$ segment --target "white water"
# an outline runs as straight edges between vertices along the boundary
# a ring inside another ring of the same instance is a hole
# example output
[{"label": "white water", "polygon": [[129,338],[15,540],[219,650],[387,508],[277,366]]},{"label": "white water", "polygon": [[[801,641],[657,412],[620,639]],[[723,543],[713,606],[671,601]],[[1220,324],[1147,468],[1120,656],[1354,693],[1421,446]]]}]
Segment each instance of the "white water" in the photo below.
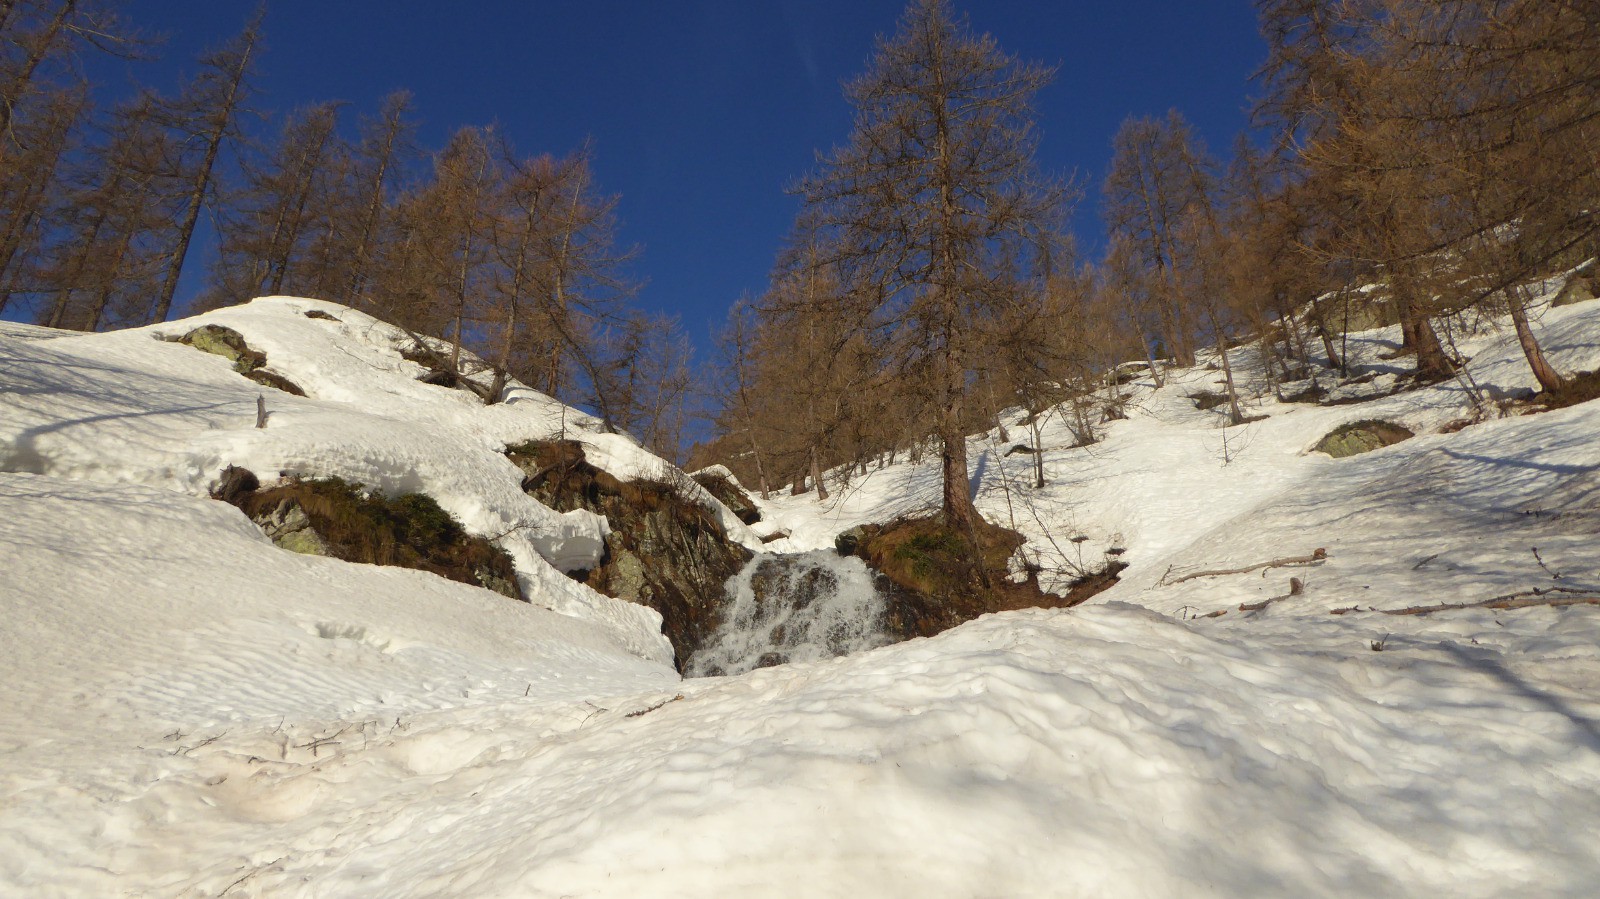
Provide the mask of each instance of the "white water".
[{"label": "white water", "polygon": [[725,585],[731,603],[724,624],[686,664],[686,674],[691,676],[732,675],[776,664],[827,659],[892,643],[884,624],[886,603],[875,587],[873,574],[859,558],[841,557],[829,549],[800,554],[760,554]]}]

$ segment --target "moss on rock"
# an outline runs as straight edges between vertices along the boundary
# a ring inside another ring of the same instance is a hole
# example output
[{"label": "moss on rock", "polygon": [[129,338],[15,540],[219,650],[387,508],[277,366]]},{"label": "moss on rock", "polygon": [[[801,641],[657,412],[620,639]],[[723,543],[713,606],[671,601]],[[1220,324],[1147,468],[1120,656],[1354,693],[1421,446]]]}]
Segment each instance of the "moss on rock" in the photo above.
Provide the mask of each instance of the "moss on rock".
[{"label": "moss on rock", "polygon": [[1062,608],[1076,605],[1115,583],[1125,563],[1110,559],[1104,569],[1080,579],[1066,595],[1044,592],[1032,571],[1020,582],[1010,577],[1009,560],[1025,541],[1019,533],[984,521],[976,528],[977,553],[973,553],[973,538],[948,527],[940,516],[902,519],[883,525],[865,525],[851,530],[837,542],[842,553],[857,555],[880,574],[880,589],[887,598],[886,627],[896,641],[933,635],[988,613],[1029,608]]},{"label": "moss on rock", "polygon": [[1322,452],[1335,458],[1344,458],[1372,451],[1410,439],[1415,436],[1413,432],[1402,426],[1389,422],[1374,420],[1364,420],[1340,426],[1323,438],[1315,447],[1315,451]]},{"label": "moss on rock", "polygon": [[236,372],[247,375],[264,365],[267,357],[265,353],[250,348],[241,334],[233,329],[218,325],[204,325],[185,334],[177,341],[205,352],[223,357],[231,362]]},{"label": "moss on rock", "polygon": [[514,599],[522,599],[511,557],[486,539],[469,534],[431,498],[421,494],[404,494],[391,497],[336,478],[308,480],[291,480],[279,486],[238,495],[232,501],[282,548],[306,554],[327,556],[353,562],[394,566],[426,571],[460,582],[481,586]]}]

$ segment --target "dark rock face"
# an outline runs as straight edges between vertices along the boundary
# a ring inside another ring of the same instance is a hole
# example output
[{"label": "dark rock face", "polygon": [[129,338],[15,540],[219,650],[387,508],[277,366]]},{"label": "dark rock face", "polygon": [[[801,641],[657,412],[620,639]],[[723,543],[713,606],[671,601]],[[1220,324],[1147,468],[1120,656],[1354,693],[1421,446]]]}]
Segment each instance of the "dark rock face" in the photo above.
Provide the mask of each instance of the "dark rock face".
[{"label": "dark rock face", "polygon": [[304,390],[288,379],[273,372],[263,369],[256,369],[244,374],[248,379],[264,386],[270,387],[297,396],[306,397]]},{"label": "dark rock face", "polygon": [[241,508],[279,547],[304,554],[326,556],[354,562],[395,566],[427,571],[455,581],[483,587],[518,601],[523,599],[510,556],[484,538],[468,535],[454,519],[425,494],[407,494],[389,497],[337,479],[291,481],[260,491],[256,477],[246,470],[230,466],[225,469],[213,496]]},{"label": "dark rock face", "polygon": [[1372,451],[1410,439],[1415,435],[1408,429],[1394,423],[1372,420],[1364,420],[1340,426],[1323,438],[1315,447],[1315,451],[1322,452],[1336,458],[1343,458]]},{"label": "dark rock face", "polygon": [[900,519],[885,525],[864,525],[840,536],[837,546],[841,553],[858,556],[880,575],[879,590],[887,599],[886,627],[896,642],[935,634],[989,613],[1030,608],[1064,608],[1077,605],[1114,584],[1127,564],[1110,557],[1100,570],[1084,576],[1063,596],[1041,590],[1035,572],[1029,570],[1020,582],[1009,577],[1008,560],[1024,541],[1020,534],[983,521],[977,535],[979,552],[975,558],[970,539],[946,527],[940,518]]},{"label": "dark rock face", "polygon": [[752,552],[728,540],[725,530],[712,511],[685,498],[675,485],[651,482],[622,482],[585,461],[582,445],[573,441],[540,441],[509,448],[507,456],[525,472],[524,491],[557,511],[583,509],[606,516],[612,530],[601,565],[579,579],[606,595],[646,605],[663,615],[663,632],[673,644],[680,668],[717,628],[725,611],[725,585],[752,557]]},{"label": "dark rock face", "polygon": [[714,472],[700,471],[689,476],[726,506],[747,526],[761,521],[761,514],[753,499],[730,479]]}]

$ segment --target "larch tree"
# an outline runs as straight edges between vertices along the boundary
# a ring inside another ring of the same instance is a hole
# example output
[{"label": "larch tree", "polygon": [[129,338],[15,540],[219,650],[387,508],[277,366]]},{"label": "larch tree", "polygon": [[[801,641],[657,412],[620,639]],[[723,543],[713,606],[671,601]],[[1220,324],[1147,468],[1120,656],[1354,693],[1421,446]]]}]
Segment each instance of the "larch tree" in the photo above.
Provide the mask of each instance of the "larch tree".
[{"label": "larch tree", "polygon": [[800,185],[811,213],[832,236],[846,295],[869,305],[862,325],[892,335],[900,367],[925,373],[931,383],[927,394],[941,447],[943,516],[949,528],[974,535],[977,516],[969,490],[963,414],[981,321],[998,313],[1009,281],[1002,258],[1024,253],[1039,231],[1050,228],[1058,214],[1059,191],[1037,179],[1031,100],[1053,77],[1053,69],[1023,63],[1001,51],[992,36],[976,35],[946,0],[914,0],[894,35],[878,41],[869,70],[846,87],[857,114],[849,141],[823,158],[819,170]]},{"label": "larch tree", "polygon": [[337,146],[338,103],[322,103],[292,115],[285,124],[280,138],[261,161],[244,164],[244,188],[234,193],[219,226],[221,244],[214,280],[215,304],[224,305],[244,302],[258,295],[281,295],[308,253],[316,224],[327,220],[320,207],[336,194],[330,180],[335,171],[332,162]]},{"label": "larch tree", "polygon": [[248,83],[260,39],[263,13],[258,11],[244,30],[224,47],[201,58],[201,73],[190,83],[171,109],[174,127],[184,136],[186,145],[194,149],[193,158],[185,160],[184,207],[178,222],[176,239],[151,317],[153,321],[165,321],[170,314],[180,278],[201,213],[215,187],[218,161],[224,144],[235,136],[237,118],[250,92]]}]

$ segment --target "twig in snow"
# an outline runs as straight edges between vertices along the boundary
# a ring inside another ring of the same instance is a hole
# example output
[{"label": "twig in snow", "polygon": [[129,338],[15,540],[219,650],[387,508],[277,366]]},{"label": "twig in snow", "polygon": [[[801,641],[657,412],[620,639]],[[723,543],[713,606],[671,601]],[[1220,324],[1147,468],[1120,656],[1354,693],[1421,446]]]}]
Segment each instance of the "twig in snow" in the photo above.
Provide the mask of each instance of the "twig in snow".
[{"label": "twig in snow", "polygon": [[1248,573],[1256,570],[1295,566],[1314,566],[1323,564],[1327,558],[1326,548],[1317,548],[1313,553],[1307,556],[1281,558],[1266,562],[1234,569],[1200,571],[1185,575],[1169,581],[1164,577],[1160,585],[1168,586],[1199,578]]},{"label": "twig in snow", "polygon": [[634,718],[639,717],[657,710],[670,703],[682,700],[684,699],[684,695],[680,693],[672,697],[647,708],[636,710],[625,714],[625,718]]},{"label": "twig in snow", "polygon": [[1430,562],[1438,558],[1442,554],[1438,553],[1435,553],[1424,558],[1415,563],[1412,568],[1413,571],[1419,570]]},{"label": "twig in snow", "polygon": [[209,745],[215,742],[228,733],[228,731],[224,731],[200,742],[191,747],[177,749],[173,751],[173,755],[182,755],[186,756],[193,751]]},{"label": "twig in snow", "polygon": [[1507,610],[1539,606],[1600,605],[1600,590],[1554,587],[1517,592],[1474,603],[1445,603],[1429,606],[1418,606],[1392,610],[1376,610],[1388,615],[1425,615],[1437,612],[1475,608]]},{"label": "twig in snow", "polygon": [[1558,580],[1562,578],[1562,574],[1551,570],[1545,563],[1540,555],[1537,547],[1532,547],[1531,550],[1534,557],[1539,565],[1546,573],[1550,574],[1553,580]]},{"label": "twig in snow", "polygon": [[1289,593],[1273,597],[1254,603],[1246,603],[1239,606],[1239,611],[1249,611],[1253,612],[1262,610],[1274,603],[1303,594],[1303,582],[1298,578],[1290,578]]}]

